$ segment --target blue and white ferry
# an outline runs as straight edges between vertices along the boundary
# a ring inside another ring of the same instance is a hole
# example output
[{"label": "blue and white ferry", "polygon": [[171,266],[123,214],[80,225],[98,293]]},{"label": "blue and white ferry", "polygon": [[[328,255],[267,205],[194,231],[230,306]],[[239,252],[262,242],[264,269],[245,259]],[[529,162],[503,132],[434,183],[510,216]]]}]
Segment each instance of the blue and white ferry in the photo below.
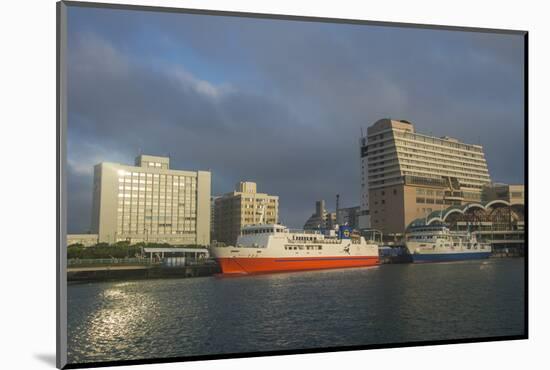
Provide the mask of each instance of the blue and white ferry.
[{"label": "blue and white ferry", "polygon": [[479,242],[474,234],[469,232],[463,233],[455,232],[451,232],[449,228],[443,224],[410,227],[405,239],[405,243],[414,263],[425,262],[436,262],[481,259],[489,257],[492,250],[490,244]]}]

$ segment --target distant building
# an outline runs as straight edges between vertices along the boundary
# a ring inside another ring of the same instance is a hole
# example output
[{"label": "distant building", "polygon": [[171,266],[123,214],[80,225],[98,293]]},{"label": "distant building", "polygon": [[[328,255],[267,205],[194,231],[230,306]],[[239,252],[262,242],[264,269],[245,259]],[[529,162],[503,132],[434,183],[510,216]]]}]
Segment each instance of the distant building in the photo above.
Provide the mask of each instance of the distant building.
[{"label": "distant building", "polygon": [[215,203],[216,199],[220,198],[222,196],[216,195],[218,196],[211,196],[211,203],[210,201],[211,209],[211,214],[210,233],[210,237],[211,241],[216,239],[215,236]]},{"label": "distant building", "polygon": [[166,243],[178,245],[187,245],[191,244],[206,245],[210,244],[210,211],[211,173],[207,171],[189,171],[170,169],[168,157],[141,155],[135,158],[135,166],[104,162],[94,167],[92,232],[98,234],[99,242],[113,243],[120,241]]},{"label": "distant building", "polygon": [[315,213],[311,215],[304,225],[303,230],[332,229],[336,223],[336,213],[328,212],[325,208],[325,200],[320,200],[316,202]]},{"label": "distant building", "polygon": [[519,203],[524,204],[524,185],[516,184],[517,185],[497,184],[491,184],[484,187],[483,192],[483,201],[504,200],[512,204]]},{"label": "distant building", "polygon": [[67,237],[67,246],[75,245],[79,244],[85,247],[95,246],[98,242],[98,234],[68,234]]},{"label": "distant building", "polygon": [[249,225],[263,223],[269,223],[274,224],[278,223],[278,209],[279,197],[277,196],[257,192],[257,187],[255,182],[240,182],[236,187],[235,191],[224,195],[215,199],[215,210],[214,233],[216,241],[234,245],[241,231],[242,227]]},{"label": "distant building", "polygon": [[424,217],[433,211],[446,208],[450,205],[460,205],[481,200],[483,187],[491,182],[482,146],[464,143],[449,137],[437,137],[416,133],[413,124],[404,120],[381,119],[368,128],[366,136],[360,138],[361,174],[361,196],[359,222],[359,228],[372,228],[380,230],[387,234],[396,234],[403,233],[408,224],[415,219]]},{"label": "distant building", "polygon": [[336,212],[336,223],[339,225],[348,225],[354,229],[358,229],[358,217],[360,210],[360,206],[344,208],[338,208]]}]

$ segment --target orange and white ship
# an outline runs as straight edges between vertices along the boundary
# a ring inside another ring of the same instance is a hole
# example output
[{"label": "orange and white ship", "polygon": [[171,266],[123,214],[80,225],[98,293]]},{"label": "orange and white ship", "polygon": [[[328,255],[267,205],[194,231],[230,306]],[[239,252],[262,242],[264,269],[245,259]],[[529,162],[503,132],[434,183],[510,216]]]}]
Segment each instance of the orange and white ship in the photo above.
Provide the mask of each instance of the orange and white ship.
[{"label": "orange and white ship", "polygon": [[219,263],[224,274],[249,274],[275,272],[373,266],[379,264],[378,245],[370,244],[361,236],[352,234],[350,227],[342,226],[335,230],[331,230],[327,233],[322,233],[318,231],[292,231],[283,225],[275,224],[260,224],[247,226],[243,228],[235,246],[225,246],[221,244],[212,245],[212,253]]}]

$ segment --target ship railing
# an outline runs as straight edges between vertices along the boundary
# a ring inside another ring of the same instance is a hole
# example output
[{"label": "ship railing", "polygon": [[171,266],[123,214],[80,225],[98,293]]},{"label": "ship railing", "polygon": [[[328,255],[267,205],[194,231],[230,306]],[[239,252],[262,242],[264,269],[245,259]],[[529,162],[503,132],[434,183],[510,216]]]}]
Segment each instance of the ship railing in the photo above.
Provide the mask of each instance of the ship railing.
[{"label": "ship railing", "polygon": [[319,230],[313,230],[295,229],[289,229],[287,230],[291,233],[308,234],[321,235],[325,235]]},{"label": "ship railing", "polygon": [[[303,240],[297,239],[287,238],[288,243],[297,244],[340,244],[341,239],[337,238],[328,238],[324,238],[315,240]],[[349,239],[354,243],[352,239]],[[356,242],[360,244],[360,241]]]}]

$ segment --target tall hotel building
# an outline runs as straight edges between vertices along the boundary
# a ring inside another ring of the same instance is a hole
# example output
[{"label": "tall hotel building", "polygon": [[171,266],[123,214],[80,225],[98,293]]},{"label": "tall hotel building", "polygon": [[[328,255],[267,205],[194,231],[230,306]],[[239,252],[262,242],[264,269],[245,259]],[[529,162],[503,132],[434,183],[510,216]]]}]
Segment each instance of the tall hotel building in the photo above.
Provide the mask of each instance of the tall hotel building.
[{"label": "tall hotel building", "polygon": [[165,243],[183,245],[193,244],[206,245],[210,244],[210,210],[211,173],[207,171],[187,171],[170,169],[169,158],[145,155],[141,155],[136,158],[134,166],[103,162],[94,167],[92,232],[97,233],[99,242],[113,243],[120,241]]},{"label": "tall hotel building", "polygon": [[425,217],[433,211],[441,210],[450,206],[481,201],[483,187],[491,182],[482,146],[463,143],[449,137],[440,138],[416,133],[413,124],[404,120],[381,119],[367,129],[367,135],[360,138],[361,174],[361,194],[359,227],[363,229],[368,228],[378,229],[387,234],[402,234],[408,225],[413,219]]},{"label": "tall hotel building", "polygon": [[236,187],[235,191],[224,195],[215,199],[215,224],[214,235],[216,241],[234,245],[241,231],[242,227],[253,224],[265,223],[266,224],[276,224],[278,221],[278,196],[271,195],[257,192],[256,182],[240,182]]}]

